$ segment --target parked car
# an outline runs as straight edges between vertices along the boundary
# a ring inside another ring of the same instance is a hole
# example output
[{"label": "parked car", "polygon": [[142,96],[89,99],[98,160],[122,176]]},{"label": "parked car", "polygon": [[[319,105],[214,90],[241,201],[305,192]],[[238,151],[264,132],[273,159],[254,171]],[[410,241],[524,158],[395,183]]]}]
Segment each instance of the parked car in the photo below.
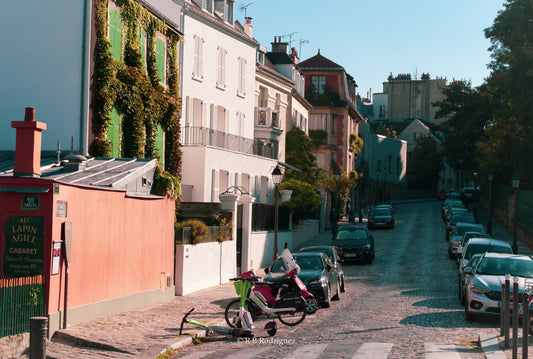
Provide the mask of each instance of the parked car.
[{"label": "parked car", "polygon": [[368,228],[376,228],[380,227],[385,228],[394,228],[395,224],[395,218],[394,211],[391,206],[386,205],[384,206],[379,206],[375,207],[369,211],[368,216]]},{"label": "parked car", "polygon": [[474,217],[473,214],[469,213],[463,213],[452,216],[446,224],[446,240],[449,240],[452,232],[453,232],[455,227],[457,223],[470,223],[475,224],[476,222]]},{"label": "parked car", "polygon": [[489,234],[484,232],[470,231],[466,231],[463,235],[457,249],[457,259],[459,264],[459,256],[460,252],[462,254],[464,248],[468,242],[471,238],[491,238],[493,237]]},{"label": "parked car", "polygon": [[468,203],[472,203],[479,200],[479,188],[471,187],[463,187],[461,191],[461,199],[465,204]]},{"label": "parked car", "polygon": [[463,252],[458,253],[459,267],[459,287],[462,292],[460,293],[462,304],[464,304],[464,294],[466,282],[468,277],[464,272],[467,267],[473,268],[473,265],[469,261],[476,255],[480,255],[486,252],[513,254],[511,246],[508,242],[490,238],[471,238],[465,245]]},{"label": "parked car", "polygon": [[[459,267],[458,282],[458,294],[461,304],[461,305],[465,305],[465,283],[471,278],[472,272],[472,268],[474,268],[482,256],[482,253],[478,253],[473,255],[466,263],[464,267]],[[468,268],[466,274],[463,269]]]},{"label": "parked car", "polygon": [[467,214],[470,213],[468,209],[463,207],[452,207],[454,208],[450,208],[447,212],[446,218],[444,219],[447,224],[451,218],[452,217],[455,215],[463,214]]},{"label": "parked car", "polygon": [[374,240],[367,227],[363,225],[352,225],[350,226],[345,226],[339,227],[339,231],[338,231],[333,244],[337,247],[339,255],[344,261],[362,261],[366,263],[371,264],[375,256],[374,244]]},{"label": "parked car", "polygon": [[345,285],[344,272],[342,266],[343,261],[340,257],[338,253],[337,247],[333,246],[311,246],[307,247],[301,248],[299,252],[321,252],[327,255],[331,261],[334,269],[338,275],[338,279],[340,283],[340,288],[341,292],[345,292]]},{"label": "parked car", "polygon": [[448,211],[452,208],[465,208],[464,205],[461,200],[457,199],[448,200],[450,199],[448,198],[443,204],[441,214],[443,220],[446,221]]},{"label": "parked car", "polygon": [[[320,306],[326,308],[330,306],[331,300],[340,300],[340,284],[337,279],[337,273],[334,271],[332,262],[327,255],[321,252],[303,252],[301,253],[293,253],[292,256],[300,268],[298,276],[304,283],[309,291],[314,295]],[[278,258],[274,263],[269,270],[269,276],[274,277],[276,273],[285,273],[283,258]]]},{"label": "parked car", "polygon": [[458,248],[461,242],[463,236],[465,232],[485,232],[485,229],[483,225],[477,223],[463,222],[457,222],[452,229],[450,236],[448,251],[448,254],[451,259],[455,259],[456,257]]},{"label": "parked car", "polygon": [[507,274],[518,279],[519,295],[525,292],[525,285],[526,281],[533,281],[533,257],[525,255],[494,253],[484,253],[475,267],[471,270],[465,268],[465,273],[471,275],[466,283],[465,296],[465,312],[467,320],[472,320],[479,315],[499,315],[501,306],[501,288]]}]

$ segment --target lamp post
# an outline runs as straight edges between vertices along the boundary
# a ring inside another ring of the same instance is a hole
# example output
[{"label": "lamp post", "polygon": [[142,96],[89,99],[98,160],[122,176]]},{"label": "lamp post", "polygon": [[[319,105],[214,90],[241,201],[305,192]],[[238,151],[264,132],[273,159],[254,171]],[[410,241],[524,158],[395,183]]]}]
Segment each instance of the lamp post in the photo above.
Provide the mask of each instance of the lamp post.
[{"label": "lamp post", "polygon": [[493,172],[489,171],[488,177],[489,183],[489,209],[487,227],[487,232],[488,234],[492,234],[492,184],[494,177]]},{"label": "lamp post", "polygon": [[477,185],[478,173],[476,170],[474,173],[473,171],[474,183],[474,190],[472,196],[473,194],[474,208],[474,217],[477,222],[478,218],[478,200]]},{"label": "lamp post", "polygon": [[338,167],[336,165],[334,171],[335,187],[334,206],[336,210],[338,209],[337,206],[338,202],[337,189],[338,182],[340,178],[340,172]]},{"label": "lamp post", "polygon": [[520,179],[519,175],[515,172],[512,177],[513,196],[514,204],[513,225],[513,236],[512,249],[515,254],[518,252],[517,237],[517,190],[519,186]]},{"label": "lamp post", "polygon": [[379,186],[380,174],[381,172],[379,168],[376,171],[376,195],[375,204],[377,204],[379,199]]},{"label": "lamp post", "polygon": [[277,258],[278,244],[278,212],[279,206],[278,202],[279,186],[283,178],[283,174],[278,164],[274,169],[272,173],[273,182],[275,186],[275,207],[274,230],[274,235],[273,254],[271,263],[273,264]]},{"label": "lamp post", "polygon": [[362,223],[363,219],[362,200],[362,188],[364,175],[364,171],[362,170],[360,170],[359,175],[359,197],[358,195],[359,203],[358,205],[359,209],[359,223]]}]

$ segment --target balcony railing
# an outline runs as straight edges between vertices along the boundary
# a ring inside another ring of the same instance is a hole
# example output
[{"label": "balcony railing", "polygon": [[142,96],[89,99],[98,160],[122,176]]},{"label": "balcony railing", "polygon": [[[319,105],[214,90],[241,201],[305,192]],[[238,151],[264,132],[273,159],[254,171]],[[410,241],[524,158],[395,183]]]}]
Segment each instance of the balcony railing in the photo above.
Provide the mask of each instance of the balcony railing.
[{"label": "balcony railing", "polygon": [[253,154],[254,141],[250,139],[228,133],[207,128],[199,127],[185,126],[182,133],[181,140],[183,145],[196,145],[211,146],[249,154]]},{"label": "balcony railing", "polygon": [[183,145],[196,145],[216,147],[248,154],[252,154],[269,158],[277,158],[278,146],[259,140],[254,140],[227,133],[224,132],[201,127],[185,126],[182,133],[181,140]]},{"label": "balcony railing", "polygon": [[258,107],[257,110],[257,114],[256,125],[261,126],[271,127],[279,129],[281,128],[280,120],[279,111],[275,111],[268,107]]}]

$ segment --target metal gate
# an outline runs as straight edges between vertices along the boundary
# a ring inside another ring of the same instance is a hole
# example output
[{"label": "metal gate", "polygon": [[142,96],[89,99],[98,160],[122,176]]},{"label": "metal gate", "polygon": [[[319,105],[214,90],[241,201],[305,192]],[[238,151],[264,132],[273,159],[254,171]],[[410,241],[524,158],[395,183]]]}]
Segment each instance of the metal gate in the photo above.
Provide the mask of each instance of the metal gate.
[{"label": "metal gate", "polygon": [[29,277],[9,278],[0,277],[0,337],[28,332],[30,329],[30,317],[45,316],[44,294],[43,281],[42,275]]}]

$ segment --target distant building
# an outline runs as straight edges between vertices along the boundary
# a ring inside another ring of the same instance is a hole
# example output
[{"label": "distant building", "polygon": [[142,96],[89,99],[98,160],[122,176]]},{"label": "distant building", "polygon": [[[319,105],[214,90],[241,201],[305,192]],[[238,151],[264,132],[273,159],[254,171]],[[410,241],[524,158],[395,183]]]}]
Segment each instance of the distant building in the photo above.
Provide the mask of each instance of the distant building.
[{"label": "distant building", "polygon": [[[377,111],[374,108],[374,119],[379,118],[387,119],[393,122],[398,121],[403,121],[417,118],[429,122],[437,124],[443,123],[444,119],[437,119],[435,115],[438,109],[432,105],[434,102],[443,100],[444,96],[442,90],[447,84],[447,80],[443,78],[430,79],[429,73],[423,73],[420,79],[412,79],[410,74],[400,74],[395,77],[391,74],[388,78],[388,81],[383,83],[383,93],[387,95],[387,108],[381,108],[384,104],[382,98],[383,94],[376,94],[379,102],[376,101]],[[383,116],[384,112],[387,115]]]}]

